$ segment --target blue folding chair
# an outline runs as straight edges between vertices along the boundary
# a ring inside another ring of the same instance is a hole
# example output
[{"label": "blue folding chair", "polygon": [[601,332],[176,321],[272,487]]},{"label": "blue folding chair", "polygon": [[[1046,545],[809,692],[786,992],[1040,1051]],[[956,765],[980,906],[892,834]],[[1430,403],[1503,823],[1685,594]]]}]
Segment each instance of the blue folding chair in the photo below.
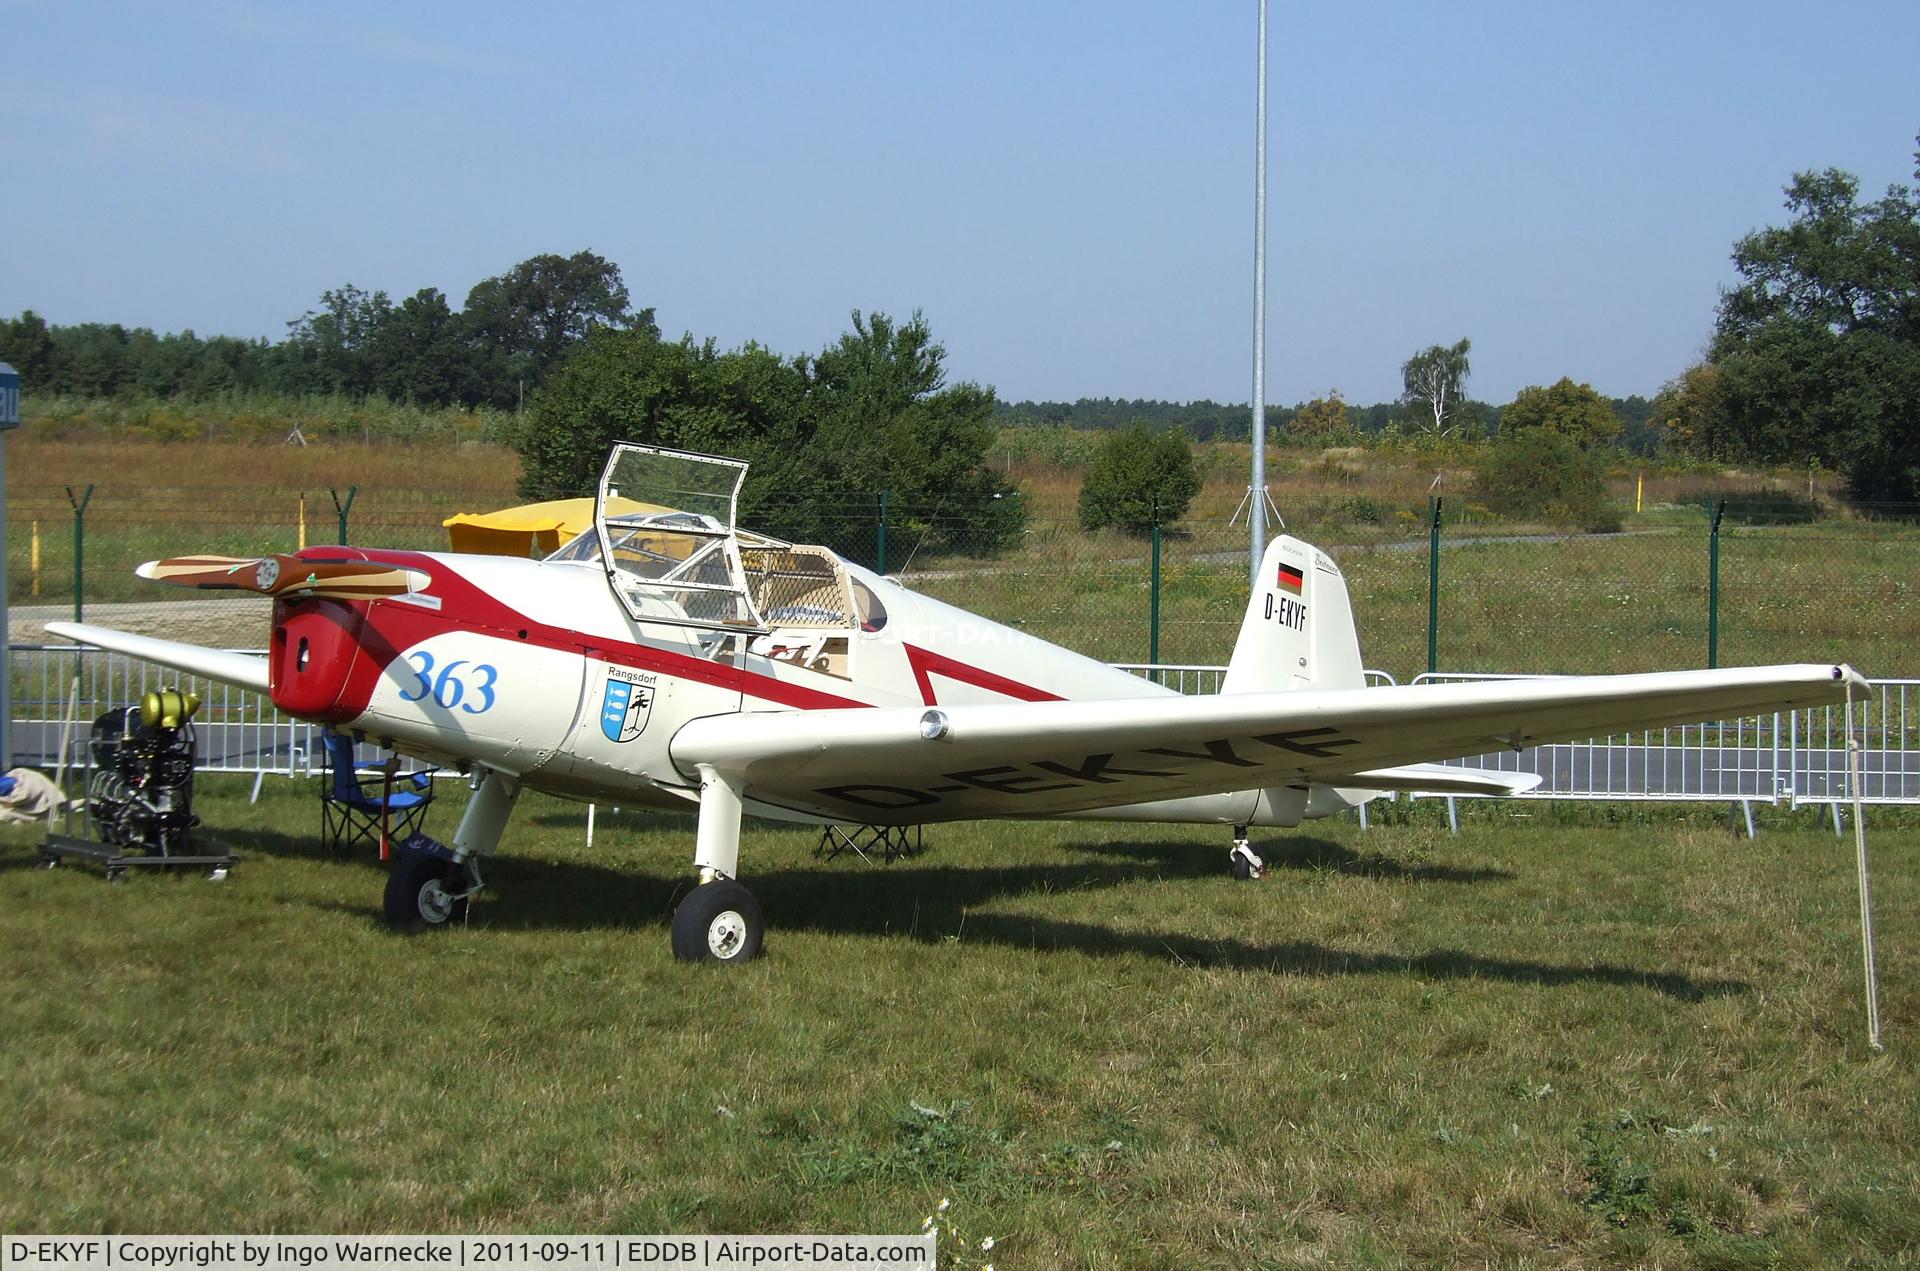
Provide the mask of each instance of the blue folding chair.
[{"label": "blue folding chair", "polygon": [[328,771],[321,790],[323,838],[338,856],[347,857],[362,841],[372,846],[377,857],[383,837],[390,844],[400,844],[419,831],[434,797],[430,772],[394,775],[386,767],[356,764],[353,739],[329,730],[322,732]]}]

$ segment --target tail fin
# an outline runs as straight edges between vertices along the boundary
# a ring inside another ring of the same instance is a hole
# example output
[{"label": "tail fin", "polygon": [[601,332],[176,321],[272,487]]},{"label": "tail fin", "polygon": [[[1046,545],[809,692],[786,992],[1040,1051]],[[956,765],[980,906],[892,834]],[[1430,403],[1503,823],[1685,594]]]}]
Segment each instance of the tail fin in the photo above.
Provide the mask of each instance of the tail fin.
[{"label": "tail fin", "polygon": [[1281,535],[1269,544],[1220,692],[1225,693],[1269,692],[1311,688],[1363,688],[1364,670],[1344,578],[1326,553],[1294,537]]}]

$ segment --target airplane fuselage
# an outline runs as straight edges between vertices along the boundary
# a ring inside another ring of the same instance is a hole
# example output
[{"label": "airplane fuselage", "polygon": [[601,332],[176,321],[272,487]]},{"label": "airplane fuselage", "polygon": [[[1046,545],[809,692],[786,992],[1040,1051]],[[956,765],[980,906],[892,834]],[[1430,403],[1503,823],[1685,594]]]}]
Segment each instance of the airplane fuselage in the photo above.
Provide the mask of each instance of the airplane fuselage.
[{"label": "airplane fuselage", "polygon": [[[565,796],[684,810],[699,797],[698,775],[673,760],[671,742],[678,727],[695,718],[739,712],[1152,697],[1172,691],[1025,633],[915,593],[858,565],[838,562],[862,596],[861,613],[842,628],[776,627],[770,634],[736,634],[634,619],[612,596],[604,571],[593,563],[315,547],[300,554],[305,560],[365,560],[418,572],[432,581],[416,593],[372,600],[284,599],[276,601],[270,665],[271,696],[279,709],[439,763],[475,763],[511,776],[525,786]],[[876,820],[898,820],[881,773],[872,789],[850,800]],[[749,801],[755,813],[804,820],[846,819]],[[1188,809],[1208,821],[1237,820],[1243,808]]]}]

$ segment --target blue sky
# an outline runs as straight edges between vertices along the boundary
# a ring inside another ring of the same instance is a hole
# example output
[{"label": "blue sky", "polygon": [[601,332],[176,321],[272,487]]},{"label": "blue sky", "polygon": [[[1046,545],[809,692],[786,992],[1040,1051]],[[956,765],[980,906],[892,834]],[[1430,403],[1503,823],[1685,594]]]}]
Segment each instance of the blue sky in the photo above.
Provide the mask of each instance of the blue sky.
[{"label": "blue sky", "polygon": [[[327,288],[349,282],[398,297],[436,285],[458,306],[473,283],[537,252],[590,249],[612,258],[667,331],[811,352],[847,328],[849,310],[925,311],[957,377],[994,385],[1007,399],[1106,396],[1246,400],[1250,390],[1255,3],[628,3],[619,5],[135,3],[1,0],[0,312],[276,337]],[[1911,178],[1920,113],[1920,4],[1906,3],[1349,3],[1270,8],[1268,399],[1288,403],[1334,388],[1362,403],[1396,395],[1399,365],[1417,347],[1471,337],[1474,396],[1505,402],[1519,387],[1570,375],[1612,394],[1651,393],[1704,345],[1735,237],[1782,218],[1780,187],[1797,168],[1842,166],[1873,191]]]}]

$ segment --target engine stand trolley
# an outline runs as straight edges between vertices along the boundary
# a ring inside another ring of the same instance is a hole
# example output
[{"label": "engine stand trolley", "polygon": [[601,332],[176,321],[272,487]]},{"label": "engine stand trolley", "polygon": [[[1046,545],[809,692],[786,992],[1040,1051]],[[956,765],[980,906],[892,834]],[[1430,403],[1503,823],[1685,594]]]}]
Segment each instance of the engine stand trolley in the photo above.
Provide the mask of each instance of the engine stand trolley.
[{"label": "engine stand trolley", "polygon": [[212,880],[224,879],[238,857],[213,841],[196,841],[194,831],[200,820],[192,812],[195,737],[190,718],[200,705],[196,695],[162,690],[146,694],[139,705],[110,710],[95,719],[88,739],[73,741],[69,751],[80,751],[78,763],[64,764],[66,800],[60,833],[54,831],[52,821],[40,849],[42,866],[54,869],[64,858],[90,862],[103,868],[109,882],[120,882],[130,868],[204,869]]}]

